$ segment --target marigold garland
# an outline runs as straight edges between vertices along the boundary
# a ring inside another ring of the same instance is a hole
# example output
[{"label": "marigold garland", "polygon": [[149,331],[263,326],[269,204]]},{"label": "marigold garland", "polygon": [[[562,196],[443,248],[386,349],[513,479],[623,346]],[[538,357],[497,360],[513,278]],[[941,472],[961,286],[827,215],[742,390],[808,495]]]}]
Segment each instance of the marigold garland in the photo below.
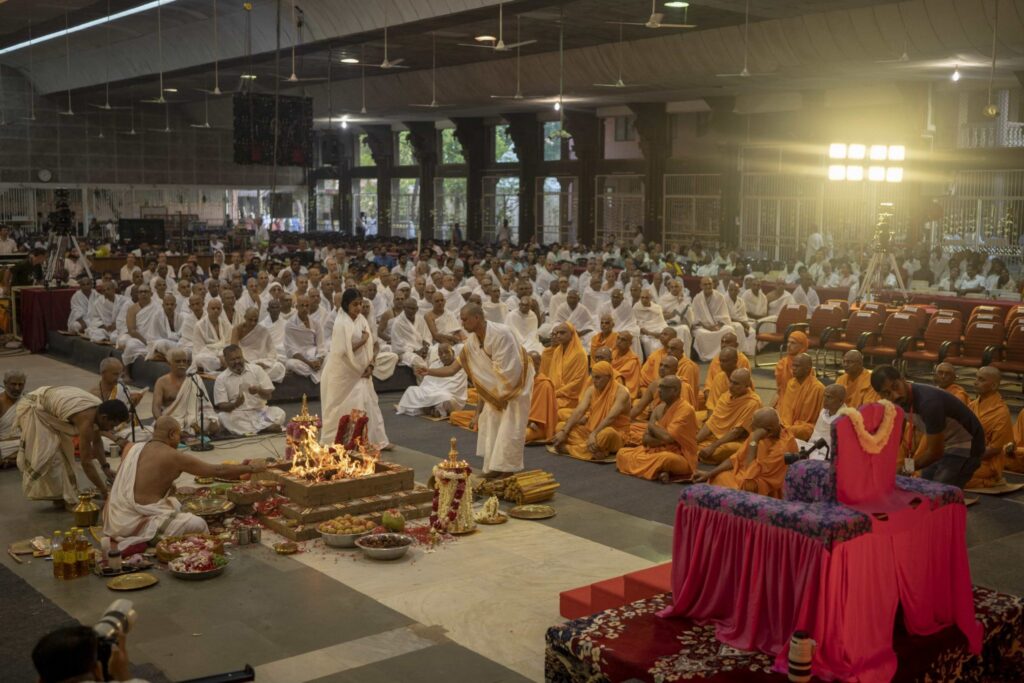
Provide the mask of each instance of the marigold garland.
[{"label": "marigold garland", "polygon": [[849,418],[860,445],[868,454],[879,454],[888,442],[895,425],[896,409],[893,403],[884,399],[878,402],[885,408],[883,418],[875,433],[871,434],[865,427],[863,416],[858,410],[845,406],[838,411],[839,416],[845,416]]}]

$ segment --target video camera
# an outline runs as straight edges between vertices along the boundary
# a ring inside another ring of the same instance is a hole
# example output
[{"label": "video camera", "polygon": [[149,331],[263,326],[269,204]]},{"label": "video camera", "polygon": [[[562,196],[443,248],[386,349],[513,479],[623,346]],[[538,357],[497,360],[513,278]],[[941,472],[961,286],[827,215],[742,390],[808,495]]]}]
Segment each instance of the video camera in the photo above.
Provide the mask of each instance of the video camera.
[{"label": "video camera", "polygon": [[135,623],[137,615],[130,600],[118,599],[109,605],[101,618],[93,627],[98,640],[98,651],[97,658],[103,669],[104,680],[109,680],[109,674],[108,665],[112,650],[122,633],[127,634]]}]

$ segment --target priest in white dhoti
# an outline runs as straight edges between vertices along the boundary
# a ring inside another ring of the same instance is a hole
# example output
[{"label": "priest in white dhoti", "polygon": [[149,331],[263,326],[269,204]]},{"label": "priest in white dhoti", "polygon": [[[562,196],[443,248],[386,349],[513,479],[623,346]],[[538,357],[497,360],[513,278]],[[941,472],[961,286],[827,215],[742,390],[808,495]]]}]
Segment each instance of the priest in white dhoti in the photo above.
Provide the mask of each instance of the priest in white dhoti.
[{"label": "priest in white dhoti", "polygon": [[391,339],[392,349],[399,357],[401,364],[410,367],[414,367],[418,365],[426,365],[432,340],[430,331],[415,299],[409,297],[402,303],[402,313],[393,319],[391,330]]},{"label": "priest in white dhoti", "polygon": [[667,324],[675,329],[677,336],[684,344],[686,357],[690,356],[692,341],[692,335],[689,324],[692,300],[682,281],[666,276],[665,287],[661,295],[658,299],[658,303],[662,308],[662,312]]},{"label": "priest in white dhoti", "polygon": [[640,296],[640,300],[633,305],[633,314],[640,328],[641,344],[646,357],[662,346],[657,338],[667,325],[660,305],[653,303],[652,291],[648,288],[644,288]]},{"label": "priest in white dhoti", "polygon": [[425,322],[431,333],[433,343],[446,343],[457,345],[462,341],[463,334],[461,324],[455,314],[445,308],[445,302],[444,295],[440,292],[435,292],[432,296],[432,309],[424,315]]},{"label": "priest in white dhoti", "polygon": [[544,348],[538,337],[538,323],[537,316],[532,307],[532,297],[522,297],[517,308],[508,313],[505,324],[515,333],[520,344],[530,353],[543,353]]},{"label": "priest in white dhoti", "polygon": [[87,326],[86,333],[92,342],[116,343],[118,336],[118,315],[131,303],[127,298],[119,295],[115,283],[111,281],[102,284],[98,289],[99,295],[92,299],[87,317]]},{"label": "priest in white dhoti", "polygon": [[168,373],[157,379],[153,389],[151,409],[154,418],[165,416],[174,418],[186,434],[198,434],[201,430],[205,436],[219,433],[220,427],[215,407],[208,394],[204,382],[198,377],[194,382],[188,375],[190,364],[188,354],[181,348],[170,349],[167,359],[170,369]]},{"label": "priest in white dhoti", "polygon": [[592,312],[580,303],[580,297],[578,292],[573,289],[567,292],[566,301],[554,312],[549,320],[554,325],[569,323],[573,325],[577,332],[584,347],[588,347],[592,336],[597,330],[599,326],[595,320]]},{"label": "priest in white dhoti", "polygon": [[760,281],[752,276],[748,276],[745,280],[746,288],[740,295],[744,303],[748,317],[753,321],[759,321],[769,315],[767,297],[761,289]]},{"label": "priest in white dhoti", "polygon": [[71,309],[68,317],[67,330],[77,334],[85,332],[88,327],[88,319],[90,307],[93,300],[100,296],[94,289],[92,278],[88,275],[82,275],[78,278],[79,288],[72,297],[70,304]]},{"label": "priest in white dhoti", "polygon": [[222,353],[225,346],[229,343],[232,329],[227,320],[222,315],[222,305],[220,299],[211,299],[206,306],[206,313],[195,325],[192,341],[193,353],[193,366],[205,372],[217,371],[223,368]]},{"label": "priest in white dhoti", "polygon": [[256,364],[247,362],[240,347],[232,344],[225,347],[223,352],[226,369],[218,375],[214,385],[214,401],[221,427],[231,434],[242,435],[282,431],[287,416],[281,408],[268,406],[267,401],[273,395],[274,386],[266,372]]},{"label": "priest in white dhoti", "polygon": [[731,332],[735,333],[738,339],[745,339],[745,333],[742,325],[731,320],[728,304],[724,295],[714,289],[714,281],[709,276],[701,279],[701,292],[693,298],[691,309],[694,348],[702,361],[709,361],[715,357],[720,349],[722,336]]},{"label": "priest in white dhoti", "polygon": [[287,358],[285,362],[288,370],[298,375],[308,377],[315,383],[319,384],[321,380],[321,372],[327,352],[323,331],[309,318],[309,297],[300,295],[296,303],[296,316],[284,324],[284,352]]},{"label": "priest in white dhoti", "polygon": [[220,295],[220,299],[223,307],[222,315],[231,327],[241,324],[244,320],[244,312],[237,304],[234,292],[229,288],[223,288]]},{"label": "priest in white dhoti", "polygon": [[[105,457],[100,432],[109,431],[129,418],[125,404],[117,400],[103,401],[86,391],[75,387],[57,387],[45,386],[23,395],[16,408],[16,422],[22,438],[17,458],[18,467],[22,474],[23,493],[31,500],[63,501],[66,506],[75,506],[79,494],[78,481],[74,466],[75,446],[72,437],[79,436],[78,446],[82,470],[102,496],[107,494],[107,484],[114,476]],[[100,462],[100,472],[94,468],[94,461]]]},{"label": "priest in white dhoti", "polygon": [[25,373],[16,369],[10,369],[5,372],[3,378],[3,391],[0,395],[0,464],[12,463],[16,458],[20,442],[20,432],[16,420],[17,405],[22,395],[26,381]]},{"label": "priest in white dhoti", "polygon": [[278,353],[268,329],[259,324],[259,309],[251,306],[244,314],[243,323],[234,327],[232,332],[231,343],[239,346],[242,350],[248,363],[252,363],[262,368],[274,383],[282,382],[286,371],[284,363],[279,360]]},{"label": "priest in white dhoti", "polygon": [[197,294],[188,296],[185,308],[180,311],[179,317],[180,323],[179,330],[181,335],[178,344],[178,348],[185,351],[191,359],[193,347],[193,342],[195,335],[195,328],[204,313],[204,300],[202,294]]},{"label": "priest in white dhoti", "polygon": [[[465,371],[461,370],[449,377],[424,376],[420,385],[407,388],[401,398],[396,410],[397,414],[414,415],[425,414],[435,417],[445,417],[454,410],[461,409],[467,402],[467,377]],[[438,350],[438,359],[430,366],[434,368],[442,368],[455,363],[455,354],[450,344],[440,344]]]},{"label": "priest in white dhoti", "polygon": [[136,360],[142,358],[152,359],[158,354],[165,356],[168,351],[176,345],[179,335],[170,329],[162,303],[154,300],[149,285],[140,285],[137,289],[138,303],[130,306],[126,316],[126,332],[118,339],[118,347],[122,349],[122,361],[127,368]]},{"label": "priest in white dhoti", "polygon": [[[596,275],[592,275],[587,286],[583,290],[581,298],[581,302],[590,312],[596,316],[599,310],[606,304],[610,302],[610,293],[602,289],[602,282],[599,270]],[[581,285],[583,277],[581,275]],[[584,273],[585,276],[590,273]]]},{"label": "priest in white dhoti", "polygon": [[460,311],[463,328],[470,334],[455,364],[439,369],[418,368],[416,373],[422,376],[444,377],[453,376],[461,369],[468,375],[480,397],[476,454],[483,458],[483,477],[488,478],[502,477],[522,470],[526,428],[530,410],[534,373],[534,365],[512,331],[507,326],[486,321],[479,306],[467,305]]},{"label": "priest in white dhoti", "polygon": [[323,368],[321,383],[322,428],[320,434],[321,444],[334,444],[340,419],[354,410],[361,411],[367,415],[366,438],[374,446],[384,449],[390,446],[384,427],[383,418],[372,379],[374,357],[371,326],[362,314],[362,297],[358,290],[349,288],[342,294],[341,306],[332,335],[331,348]]},{"label": "priest in white dhoti", "polygon": [[813,286],[813,280],[810,274],[805,269],[801,274],[800,281],[791,294],[795,303],[807,306],[807,315],[809,319],[814,311],[820,304],[820,300],[818,295]]},{"label": "priest in white dhoti", "polygon": [[165,415],[155,422],[153,439],[145,443],[134,444],[124,456],[103,512],[103,534],[116,541],[120,549],[129,549],[142,544],[154,545],[165,537],[207,533],[209,528],[202,518],[181,510],[180,502],[172,494],[174,483],[183,472],[198,477],[236,479],[244,474],[254,474],[267,469],[263,463],[233,465],[208,463],[177,449],[181,436],[181,428],[174,418]]}]

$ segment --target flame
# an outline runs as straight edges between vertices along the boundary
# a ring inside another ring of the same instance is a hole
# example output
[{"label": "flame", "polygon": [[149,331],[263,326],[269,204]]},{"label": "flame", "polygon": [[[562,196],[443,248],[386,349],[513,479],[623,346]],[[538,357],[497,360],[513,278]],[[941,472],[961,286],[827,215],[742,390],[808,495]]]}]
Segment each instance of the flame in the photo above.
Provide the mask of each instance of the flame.
[{"label": "flame", "polygon": [[376,473],[376,464],[380,457],[380,451],[372,446],[368,446],[360,442],[356,451],[346,451],[344,447],[338,444],[323,446],[318,442],[319,420],[294,421],[289,425],[287,441],[292,457],[292,466],[288,475],[315,483],[363,477]]}]

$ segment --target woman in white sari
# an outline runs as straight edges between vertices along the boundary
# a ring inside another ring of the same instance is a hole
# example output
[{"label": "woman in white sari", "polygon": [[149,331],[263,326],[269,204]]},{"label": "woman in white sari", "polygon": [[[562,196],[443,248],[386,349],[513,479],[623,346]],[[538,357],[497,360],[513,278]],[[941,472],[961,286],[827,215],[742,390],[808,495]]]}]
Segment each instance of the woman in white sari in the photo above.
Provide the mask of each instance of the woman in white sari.
[{"label": "woman in white sari", "polygon": [[322,419],[321,444],[334,444],[340,418],[355,409],[365,412],[368,418],[366,434],[368,442],[382,449],[390,445],[384,429],[383,418],[374,388],[372,375],[374,367],[373,337],[368,321],[361,315],[362,298],[357,289],[347,289],[342,296],[342,306],[337,316],[332,335],[331,346],[323,368],[321,382],[321,405]]}]

